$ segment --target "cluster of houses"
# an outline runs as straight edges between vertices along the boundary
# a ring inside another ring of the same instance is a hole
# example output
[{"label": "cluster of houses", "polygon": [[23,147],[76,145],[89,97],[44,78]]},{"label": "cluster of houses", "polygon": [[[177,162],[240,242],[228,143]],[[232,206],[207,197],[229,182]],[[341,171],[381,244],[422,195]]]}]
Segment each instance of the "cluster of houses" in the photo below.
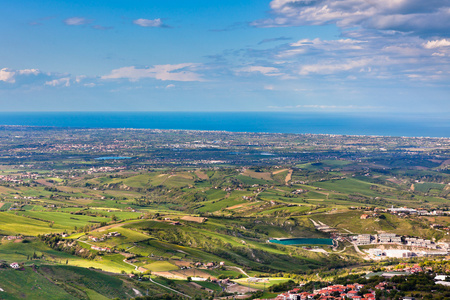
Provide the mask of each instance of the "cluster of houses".
[{"label": "cluster of houses", "polygon": [[91,249],[99,251],[107,252],[111,252],[111,249],[108,247],[92,246],[91,245]]},{"label": "cluster of houses", "polygon": [[290,193],[295,194],[301,194],[307,191],[303,190],[304,189],[297,189],[293,191]]},{"label": "cluster of houses", "polygon": [[430,249],[435,250],[450,250],[450,244],[442,242],[436,243],[430,240],[414,237],[405,237],[399,236],[393,233],[384,233],[377,235],[363,234],[353,237],[357,244],[358,245],[384,244],[393,244],[404,245],[414,247]]},{"label": "cluster of houses", "polygon": [[[354,283],[356,284],[340,285],[331,285],[327,287],[321,289],[315,290],[311,293],[307,292],[298,292],[301,291],[297,288],[290,291],[280,294],[275,298],[270,300],[309,300],[315,299],[322,300],[341,300],[345,299],[362,300],[374,300],[376,299],[374,291],[367,293],[363,295],[360,295],[360,291],[365,285]],[[258,299],[261,300],[268,300],[270,299]]]},{"label": "cluster of houses", "polygon": [[123,166],[115,167],[104,166],[102,167],[93,167],[89,169],[86,173],[88,174],[99,173],[107,173],[117,171],[124,170],[127,168]]},{"label": "cluster of houses", "polygon": [[32,179],[36,179],[40,176],[38,174],[32,173],[25,173],[27,174],[13,175],[0,175],[0,181],[11,183],[19,184],[23,184],[23,179],[25,178]]},{"label": "cluster of houses", "polygon": [[107,240],[109,238],[113,237],[117,237],[121,236],[121,233],[117,232],[109,232],[108,234],[104,234],[102,237],[98,237],[92,236],[93,235],[88,236],[88,239],[94,242],[101,242]]},{"label": "cluster of houses", "polygon": [[14,240],[18,240],[22,239],[22,236],[4,236],[3,239],[10,241]]},{"label": "cluster of houses", "polygon": [[222,261],[218,263],[220,264],[216,264],[215,262],[204,263],[200,262],[195,263],[194,266],[198,268],[205,268],[209,269],[214,268],[220,266],[225,266],[225,262]]},{"label": "cluster of houses", "polygon": [[405,207],[395,208],[392,206],[391,208],[386,211],[392,213],[390,214],[395,214],[400,216],[411,215],[430,216],[439,216],[448,215],[450,212],[440,210],[436,210],[430,211],[423,209],[415,210],[417,209],[409,208]]},{"label": "cluster of houses", "polygon": [[393,233],[383,233],[377,235],[363,234],[353,237],[353,238],[359,246],[360,245],[379,244],[384,244],[388,243],[389,244],[393,243],[398,244],[402,244],[402,237],[397,235]]}]

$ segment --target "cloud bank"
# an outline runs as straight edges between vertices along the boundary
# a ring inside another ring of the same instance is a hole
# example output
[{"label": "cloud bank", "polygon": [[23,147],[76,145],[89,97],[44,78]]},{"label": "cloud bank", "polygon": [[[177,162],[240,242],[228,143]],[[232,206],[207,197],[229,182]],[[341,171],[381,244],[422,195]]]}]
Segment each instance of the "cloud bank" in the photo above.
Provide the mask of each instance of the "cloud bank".
[{"label": "cloud bank", "polygon": [[392,30],[404,32],[411,32],[430,35],[450,35],[448,29],[450,25],[450,0],[431,0],[425,1],[417,0],[296,0],[273,0],[270,4],[271,12],[274,17],[255,21],[250,24],[259,27],[269,27],[315,25],[335,24],[342,28],[349,28],[357,26],[368,29],[387,30]]},{"label": "cloud bank", "polygon": [[151,67],[145,68],[137,68],[134,66],[125,67],[117,69],[112,70],[110,74],[102,76],[101,79],[127,79],[131,81],[137,81],[141,79],[148,78],[152,78],[164,81],[205,81],[198,73],[194,72],[201,65],[193,63],[184,63],[182,64],[176,64],[156,65]]}]

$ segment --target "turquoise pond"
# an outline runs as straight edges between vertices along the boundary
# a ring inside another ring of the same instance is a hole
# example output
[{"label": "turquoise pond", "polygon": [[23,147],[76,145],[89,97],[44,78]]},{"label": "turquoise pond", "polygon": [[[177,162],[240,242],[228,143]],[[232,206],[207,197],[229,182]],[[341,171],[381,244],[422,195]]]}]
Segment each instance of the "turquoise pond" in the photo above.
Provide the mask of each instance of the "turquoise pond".
[{"label": "turquoise pond", "polygon": [[333,241],[332,239],[320,238],[293,238],[289,239],[273,239],[269,240],[269,242],[278,244],[287,245],[333,245]]}]

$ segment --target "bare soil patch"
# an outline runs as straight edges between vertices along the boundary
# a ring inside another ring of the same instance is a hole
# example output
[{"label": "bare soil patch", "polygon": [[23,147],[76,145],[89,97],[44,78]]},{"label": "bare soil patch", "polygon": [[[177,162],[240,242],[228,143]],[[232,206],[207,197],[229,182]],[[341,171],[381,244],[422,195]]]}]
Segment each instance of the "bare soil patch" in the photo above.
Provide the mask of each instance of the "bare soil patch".
[{"label": "bare soil patch", "polygon": [[239,208],[252,204],[253,203],[241,203],[243,204],[239,204],[226,208],[227,210],[231,210]]},{"label": "bare soil patch", "polygon": [[194,222],[201,223],[205,222],[207,219],[208,218],[201,217],[185,216],[184,215],[181,219],[181,220]]},{"label": "bare soil patch", "polygon": [[259,290],[257,289],[248,287],[237,284],[233,284],[235,285],[228,286],[226,289],[227,292],[232,293],[244,294],[250,292],[255,292]]},{"label": "bare soil patch", "polygon": [[186,269],[184,270],[170,271],[170,273],[172,273],[174,275],[186,278],[189,277],[196,277],[207,278],[216,279],[208,273],[205,272],[197,269]]},{"label": "bare soil patch", "polygon": [[443,161],[441,165],[441,167],[446,167],[444,166],[450,165],[450,159]]},{"label": "bare soil patch", "polygon": [[403,182],[400,180],[396,178],[391,178],[387,179],[387,180],[398,185],[402,184]]},{"label": "bare soil patch", "polygon": [[203,180],[205,180],[209,179],[209,176],[205,173],[200,170],[196,170],[195,173],[197,176],[198,177]]},{"label": "bare soil patch", "polygon": [[294,170],[289,170],[289,172],[286,177],[285,180],[285,182],[287,185],[290,180],[291,182],[293,171]]},{"label": "bare soil patch", "polygon": [[257,172],[247,169],[242,173],[240,174],[251,177],[257,179],[261,179],[265,180],[270,181],[272,180],[271,173],[265,172]]},{"label": "bare soil patch", "polygon": [[153,272],[151,273],[157,276],[160,276],[165,277],[171,279],[177,279],[186,280],[187,278],[187,277],[180,274],[173,274],[176,272],[170,272],[167,271],[163,272]]},{"label": "bare soil patch", "polygon": [[92,231],[98,232],[101,232],[109,229],[123,226],[127,224],[139,222],[143,221],[142,220],[138,220],[134,222],[121,223],[109,225],[102,227],[98,228]]},{"label": "bare soil patch", "polygon": [[39,179],[34,181],[40,184],[45,186],[49,186],[49,187],[54,185],[54,184],[49,182],[44,179]]},{"label": "bare soil patch", "polygon": [[278,170],[271,173],[274,175],[287,171],[289,169],[282,169],[280,170]]},{"label": "bare soil patch", "polygon": [[179,260],[170,260],[169,262],[179,267],[189,267],[193,264],[191,262]]}]

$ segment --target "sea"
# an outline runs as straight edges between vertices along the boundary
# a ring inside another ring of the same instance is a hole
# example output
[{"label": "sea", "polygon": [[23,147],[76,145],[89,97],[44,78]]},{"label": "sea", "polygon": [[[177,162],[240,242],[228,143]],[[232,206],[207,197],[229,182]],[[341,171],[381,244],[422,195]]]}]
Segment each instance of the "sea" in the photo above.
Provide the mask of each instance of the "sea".
[{"label": "sea", "polygon": [[421,137],[450,137],[450,114],[387,114],[375,113],[371,114],[351,113],[335,113],[303,112],[299,113],[275,112],[25,112],[0,112],[0,125],[53,126],[67,128],[132,128],[198,130],[240,132],[255,132],[278,133],[361,135]]}]

